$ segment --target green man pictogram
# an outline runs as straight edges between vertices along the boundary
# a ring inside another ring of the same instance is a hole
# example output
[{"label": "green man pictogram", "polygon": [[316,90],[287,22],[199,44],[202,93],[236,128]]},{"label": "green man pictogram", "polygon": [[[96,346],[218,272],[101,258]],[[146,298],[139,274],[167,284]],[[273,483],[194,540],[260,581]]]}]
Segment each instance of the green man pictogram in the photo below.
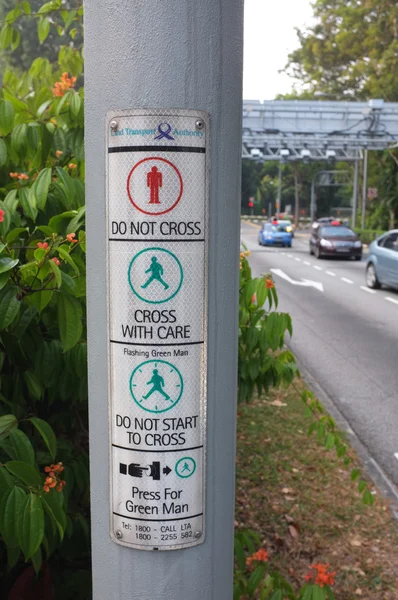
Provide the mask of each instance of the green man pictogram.
[{"label": "green man pictogram", "polygon": [[147,399],[156,391],[160,393],[166,400],[170,400],[170,396],[162,389],[164,386],[164,380],[162,376],[160,376],[157,369],[154,369],[151,380],[146,384],[154,387],[149,391],[147,395],[143,396],[143,399]]},{"label": "green man pictogram", "polygon": [[155,255],[151,259],[151,264],[149,268],[145,272],[146,274],[149,273],[151,274],[149,278],[145,284],[141,285],[141,289],[146,289],[153,281],[157,281],[161,283],[166,291],[170,286],[163,280],[163,276],[164,270],[162,266],[158,261]]}]

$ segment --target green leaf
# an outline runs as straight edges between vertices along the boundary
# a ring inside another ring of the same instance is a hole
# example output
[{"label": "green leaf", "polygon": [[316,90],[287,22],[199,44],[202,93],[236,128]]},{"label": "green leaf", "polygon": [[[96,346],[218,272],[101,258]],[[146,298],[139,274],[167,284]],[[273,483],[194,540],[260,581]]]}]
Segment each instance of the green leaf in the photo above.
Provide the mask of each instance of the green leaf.
[{"label": "green leaf", "polygon": [[8,257],[3,257],[1,258],[0,259],[0,273],[3,273],[12,269],[19,263],[19,259],[12,259]]},{"label": "green leaf", "polygon": [[31,493],[26,498],[22,507],[21,506],[18,527],[18,536],[19,544],[27,560],[34,555],[40,546],[43,540],[45,523],[43,505],[40,497]]},{"label": "green leaf", "polygon": [[37,217],[38,211],[36,201],[32,188],[25,188],[27,187],[19,189],[19,200],[24,212],[24,214],[34,222],[35,222]]},{"label": "green leaf", "polygon": [[[74,202],[76,193],[76,189],[74,183],[74,181],[68,173],[62,168],[56,166],[56,173],[65,190],[66,196],[68,200],[69,204],[67,208],[74,208]],[[76,212],[73,216],[75,216]]]},{"label": "green leaf", "polygon": [[21,34],[19,30],[15,28],[13,28],[12,35],[11,47],[11,51],[14,52],[18,47],[20,43],[21,38]]},{"label": "green leaf", "polygon": [[30,3],[26,0],[21,4],[22,9],[25,13],[26,15],[30,15],[31,13],[31,8]]},{"label": "green leaf", "polygon": [[76,287],[76,281],[69,275],[63,271],[61,271],[62,279],[62,289],[67,293],[73,295],[75,295]]},{"label": "green leaf", "polygon": [[38,37],[41,44],[44,42],[48,35],[50,30],[50,24],[49,19],[45,17],[41,17],[38,21]]},{"label": "green leaf", "polygon": [[5,438],[9,436],[12,430],[18,426],[18,422],[17,418],[13,415],[11,414],[7,414],[9,415],[4,415],[0,417],[0,440]]},{"label": "green leaf", "polygon": [[1,291],[0,296],[0,330],[6,329],[12,322],[18,313],[21,306],[21,302],[17,298],[17,294],[18,292],[16,287],[9,287]]},{"label": "green leaf", "polygon": [[38,379],[36,374],[32,370],[28,370],[23,373],[24,380],[28,388],[29,392],[33,399],[40,400],[43,394],[43,390],[41,385]]},{"label": "green leaf", "polygon": [[369,491],[371,490],[367,489],[363,492],[362,500],[365,505],[373,505],[375,500],[374,495]]},{"label": "green leaf", "polygon": [[[0,468],[0,506],[5,493],[9,491],[14,485],[14,478],[9,475],[11,474],[9,474],[4,466],[3,466],[1,467]],[[0,525],[0,529],[1,531],[1,527]]]},{"label": "green leaf", "polygon": [[7,147],[5,142],[3,138],[0,138],[0,166],[3,166],[7,161]]},{"label": "green leaf", "polygon": [[58,308],[58,323],[63,350],[66,351],[73,347],[79,340],[82,334],[82,307],[79,301],[72,296],[61,293],[58,296],[58,300],[57,304]]},{"label": "green leaf", "polygon": [[19,429],[13,429],[7,439],[0,440],[0,446],[12,460],[22,461],[33,467],[35,463],[35,457],[32,445],[26,435]]},{"label": "green leaf", "polygon": [[27,144],[27,125],[24,123],[15,126],[12,132],[11,137],[11,147],[12,151],[16,153],[17,155],[24,154],[25,149]]},{"label": "green leaf", "polygon": [[0,506],[0,524],[2,537],[7,547],[14,548],[18,548],[18,526],[21,510],[25,502],[26,494],[20,487],[14,486],[10,491],[5,494]]},{"label": "green leaf", "polygon": [[86,232],[80,229],[78,237],[81,249],[84,251],[82,252],[86,252]]},{"label": "green leaf", "polygon": [[35,553],[31,556],[32,563],[34,567],[36,575],[38,575],[40,571],[42,563],[42,554],[40,546]]},{"label": "green leaf", "polygon": [[266,569],[265,565],[258,565],[253,572],[249,578],[247,590],[249,595],[253,595],[256,590],[257,590],[259,585],[263,579],[266,573]]},{"label": "green leaf", "polygon": [[62,506],[62,502],[63,494],[56,492],[53,490],[42,497],[44,507],[46,511],[49,515],[53,521],[58,530],[60,537],[61,541],[62,541],[67,525],[67,520],[65,512]]},{"label": "green leaf", "polygon": [[50,260],[49,265],[54,274],[57,287],[60,288],[62,284],[62,276],[61,271],[56,263]]},{"label": "green leaf", "polygon": [[72,233],[76,233],[80,226],[84,223],[85,215],[85,205],[78,210],[78,214],[72,219],[68,225],[66,232],[67,234]]},{"label": "green leaf", "polygon": [[66,222],[72,218],[76,216],[77,212],[78,211],[73,210],[67,211],[51,218],[48,224],[52,232],[61,233],[66,226]]},{"label": "green leaf", "polygon": [[28,301],[37,311],[40,314],[49,303],[51,300],[53,295],[53,291],[47,291],[43,290],[45,291],[36,292],[29,296]]},{"label": "green leaf", "polygon": [[46,249],[44,248],[36,248],[38,249],[34,250],[33,255],[35,259],[38,263],[41,263],[46,253]]},{"label": "green leaf", "polygon": [[358,468],[354,468],[351,472],[351,481],[356,481],[360,476],[360,470]]},{"label": "green leaf", "polygon": [[56,437],[52,428],[47,422],[41,419],[33,416],[30,420],[40,434],[47,447],[52,458],[54,461],[56,456],[57,448],[57,442]]},{"label": "green leaf", "polygon": [[74,261],[70,255],[68,250],[69,250],[68,246],[64,245],[60,246],[56,249],[60,257],[66,262],[74,269],[77,274],[79,274],[79,269]]},{"label": "green leaf", "polygon": [[6,239],[7,244],[10,244],[22,234],[24,234],[30,230],[27,228],[22,227],[18,227],[13,229],[12,230],[7,236]]},{"label": "green leaf", "polygon": [[0,48],[4,50],[11,44],[13,35],[13,27],[8,24],[5,24],[1,31],[0,36]]},{"label": "green leaf", "polygon": [[81,107],[81,100],[80,96],[77,92],[73,92],[71,96],[70,103],[70,110],[73,115],[76,116],[78,115]]},{"label": "green leaf", "polygon": [[46,203],[48,195],[49,188],[51,183],[51,175],[52,171],[51,168],[46,168],[41,170],[33,186],[32,187],[34,195],[36,199],[37,205],[40,210],[44,210]]},{"label": "green leaf", "polygon": [[4,288],[8,281],[10,276],[10,271],[0,274],[0,290],[2,290]]},{"label": "green leaf", "polygon": [[19,341],[29,326],[33,319],[37,313],[36,309],[32,309],[28,307],[26,307],[21,316],[16,326],[13,330],[13,334]]},{"label": "green leaf", "polygon": [[5,464],[5,466],[9,473],[20,479],[25,485],[32,487],[42,486],[42,479],[40,475],[34,468],[27,464],[23,462],[19,461],[10,461]]}]

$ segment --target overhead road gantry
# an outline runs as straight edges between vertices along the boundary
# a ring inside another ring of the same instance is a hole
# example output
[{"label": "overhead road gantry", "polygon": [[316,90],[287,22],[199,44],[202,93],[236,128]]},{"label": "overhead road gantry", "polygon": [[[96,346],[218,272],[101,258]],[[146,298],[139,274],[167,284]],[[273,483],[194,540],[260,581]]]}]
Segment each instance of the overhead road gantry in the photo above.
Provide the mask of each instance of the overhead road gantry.
[{"label": "overhead road gantry", "polygon": [[[302,161],[307,163],[313,160],[333,163],[337,161],[353,161],[355,165],[354,171],[352,213],[352,225],[355,226],[358,189],[359,161],[364,159],[362,199],[362,227],[364,226],[367,189],[367,156],[369,150],[379,151],[396,148],[398,144],[398,103],[387,103],[382,99],[372,99],[367,102],[317,101],[296,100],[292,101],[278,100],[269,101],[243,100],[243,110],[242,157],[260,162],[275,161],[282,163]],[[314,217],[316,210],[316,198],[314,190],[311,196],[311,216]],[[281,167],[279,173],[281,178]]]},{"label": "overhead road gantry", "polygon": [[292,101],[276,100],[263,102],[250,100],[243,100],[243,157],[261,161],[267,160],[288,161],[330,160],[353,161],[361,159],[363,150],[381,150],[398,147],[398,103],[387,103],[380,99],[375,99],[368,102],[315,101],[296,100]]}]

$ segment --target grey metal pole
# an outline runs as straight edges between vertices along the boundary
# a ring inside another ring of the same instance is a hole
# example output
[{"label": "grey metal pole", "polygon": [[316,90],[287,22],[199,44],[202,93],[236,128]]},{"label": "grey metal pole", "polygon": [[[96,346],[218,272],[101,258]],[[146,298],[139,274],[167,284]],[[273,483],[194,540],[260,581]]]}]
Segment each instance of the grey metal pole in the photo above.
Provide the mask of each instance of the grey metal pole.
[{"label": "grey metal pole", "polygon": [[363,230],[365,227],[366,206],[367,192],[367,182],[368,160],[368,151],[366,148],[364,151],[363,175],[362,201],[361,227]]},{"label": "grey metal pole", "polygon": [[295,193],[295,207],[294,211],[295,219],[295,224],[296,228],[298,228],[300,215],[299,200],[299,188],[298,173],[298,169],[297,164],[294,164],[294,171]]},{"label": "grey metal pole", "polygon": [[[93,593],[94,600],[228,600],[232,597],[234,489],[236,398],[239,227],[239,201],[241,158],[243,0],[188,0],[116,2],[112,0],[85,0],[86,170],[87,175],[88,299],[89,384]],[[159,552],[136,550],[117,545],[109,536],[110,505],[109,452],[107,333],[105,174],[106,155],[105,118],[108,110],[144,107],[161,109],[186,108],[208,111],[211,119],[210,211],[209,218],[207,420],[206,533],[205,543],[188,549]]]},{"label": "grey metal pole", "polygon": [[354,168],[353,191],[352,217],[352,226],[354,229],[356,225],[357,207],[358,188],[359,168],[359,160],[357,159],[356,158]]},{"label": "grey metal pole", "polygon": [[315,217],[315,199],[316,201],[315,194],[315,179],[317,175],[317,172],[313,177],[311,183],[311,192],[310,209],[310,213],[311,221],[314,221]]},{"label": "grey metal pole", "polygon": [[277,205],[275,213],[276,212],[277,213],[281,211],[281,198],[282,178],[282,164],[280,161],[278,168],[278,181],[277,200]]}]

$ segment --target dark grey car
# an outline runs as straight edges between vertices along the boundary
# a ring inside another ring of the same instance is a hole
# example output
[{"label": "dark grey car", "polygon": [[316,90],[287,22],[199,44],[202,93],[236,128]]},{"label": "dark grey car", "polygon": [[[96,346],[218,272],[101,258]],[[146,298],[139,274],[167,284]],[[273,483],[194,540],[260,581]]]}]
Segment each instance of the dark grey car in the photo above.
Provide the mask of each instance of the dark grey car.
[{"label": "dark grey car", "polygon": [[392,230],[372,242],[369,248],[369,255],[367,260],[366,275],[366,283],[369,288],[376,289],[384,285],[398,289],[398,230]]}]

